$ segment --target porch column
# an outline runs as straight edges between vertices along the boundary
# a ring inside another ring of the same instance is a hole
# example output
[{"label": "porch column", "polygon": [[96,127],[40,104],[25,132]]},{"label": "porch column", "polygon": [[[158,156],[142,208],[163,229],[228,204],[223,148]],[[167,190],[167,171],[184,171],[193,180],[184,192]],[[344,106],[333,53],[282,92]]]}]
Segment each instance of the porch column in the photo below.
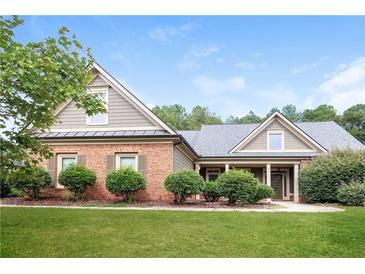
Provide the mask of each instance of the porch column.
[{"label": "porch column", "polygon": [[299,164],[294,164],[294,201],[295,203],[299,203]]},{"label": "porch column", "polygon": [[[199,164],[195,164],[195,170],[198,175],[200,175],[200,165]],[[195,199],[198,200],[200,200],[200,194],[196,194],[198,195],[195,195]]]},{"label": "porch column", "polygon": [[269,163],[267,164],[266,165],[266,184],[271,187],[271,164]]},{"label": "porch column", "polygon": [[229,163],[226,163],[225,166],[225,170],[226,172],[229,171]]}]

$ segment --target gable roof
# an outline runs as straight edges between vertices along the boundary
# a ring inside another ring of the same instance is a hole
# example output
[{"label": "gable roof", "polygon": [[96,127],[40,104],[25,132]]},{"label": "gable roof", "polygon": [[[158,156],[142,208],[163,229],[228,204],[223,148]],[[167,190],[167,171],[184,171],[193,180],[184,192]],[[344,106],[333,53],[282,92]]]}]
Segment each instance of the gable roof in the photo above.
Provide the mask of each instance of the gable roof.
[{"label": "gable roof", "polygon": [[230,150],[230,153],[237,152],[246,144],[250,142],[252,140],[261,132],[274,121],[278,118],[283,122],[282,124],[286,127],[292,132],[297,134],[302,137],[307,143],[323,152],[327,152],[325,148],[318,143],[309,136],[283,115],[280,112],[276,111],[269,117],[264,121],[249,134],[245,137],[235,146]]},{"label": "gable roof", "polygon": [[[248,157],[261,156],[265,157],[278,156],[278,157],[305,156],[311,157],[317,155],[317,153],[311,152],[269,152],[245,152],[229,153],[232,149],[261,124],[224,124],[222,125],[203,125],[199,131],[178,131],[178,133],[184,136],[198,154],[204,157]],[[302,130],[303,132],[318,143],[328,151],[330,151],[336,148],[341,149],[364,149],[365,147],[355,138],[335,122],[330,121],[328,122],[309,122],[295,123],[295,126]]]},{"label": "gable roof", "polygon": [[[166,130],[169,134],[176,135],[177,133],[166,124],[145,105],[126,88],[121,84],[114,78],[103,68],[97,63],[93,63],[93,65],[89,68],[97,71],[97,75],[94,76],[93,82],[96,77],[102,78],[104,81],[114,88],[114,90],[126,99],[130,103],[139,111],[155,124],[162,128],[160,129]],[[64,108],[70,104],[71,100],[67,102],[54,112],[57,116]],[[106,131],[109,129],[100,127],[100,131]]]}]

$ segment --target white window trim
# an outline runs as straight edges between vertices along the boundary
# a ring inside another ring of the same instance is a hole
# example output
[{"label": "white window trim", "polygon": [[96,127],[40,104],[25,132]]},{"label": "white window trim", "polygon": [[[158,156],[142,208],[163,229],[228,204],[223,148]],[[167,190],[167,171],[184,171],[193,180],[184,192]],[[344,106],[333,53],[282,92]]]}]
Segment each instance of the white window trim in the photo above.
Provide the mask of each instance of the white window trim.
[{"label": "white window trim", "polygon": [[117,155],[116,153],[115,164],[115,168],[117,169],[121,168],[120,163],[121,165],[120,158],[123,157],[129,158],[134,157],[135,159],[135,166],[134,170],[138,171],[138,154],[130,154],[118,153]]},{"label": "white window trim", "polygon": [[96,94],[105,93],[106,95],[105,97],[106,105],[105,107],[107,112],[105,113],[106,115],[106,122],[104,123],[92,123],[90,120],[90,116],[86,115],[86,124],[87,126],[104,125],[108,125],[109,119],[108,113],[109,97],[109,90],[104,88],[93,88],[89,90],[88,89],[88,93],[92,94]]},{"label": "white window trim", "polygon": [[[275,131],[267,131],[267,151],[284,151],[284,130],[277,130]],[[277,134],[281,134],[281,149],[270,150],[270,140],[269,136],[272,135],[279,135]]]},{"label": "white window trim", "polygon": [[[206,181],[209,181],[209,174],[216,175],[218,175],[218,177],[221,173],[221,169],[219,168],[206,168]],[[214,170],[218,170],[218,172],[213,172],[211,171],[216,171]]]},{"label": "white window trim", "polygon": [[64,189],[64,186],[58,183],[58,178],[60,173],[62,169],[62,158],[67,158],[74,157],[77,164],[77,154],[73,153],[68,153],[70,154],[65,153],[63,154],[58,154],[57,157],[57,174],[56,179],[55,188],[60,189]]}]

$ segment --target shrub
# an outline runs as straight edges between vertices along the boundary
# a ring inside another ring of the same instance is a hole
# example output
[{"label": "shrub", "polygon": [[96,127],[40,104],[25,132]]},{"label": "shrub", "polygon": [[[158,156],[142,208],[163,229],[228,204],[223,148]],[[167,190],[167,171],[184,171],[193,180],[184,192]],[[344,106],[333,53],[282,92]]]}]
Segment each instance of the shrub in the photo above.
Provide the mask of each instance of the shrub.
[{"label": "shrub", "polygon": [[214,202],[218,201],[219,197],[221,196],[220,193],[218,186],[218,183],[214,181],[210,181],[204,183],[202,191],[206,200],[209,202]]},{"label": "shrub", "polygon": [[165,180],[165,188],[175,194],[175,202],[180,203],[184,203],[187,197],[189,197],[194,194],[199,194],[202,190],[204,182],[203,178],[193,170],[179,170],[169,175]]},{"label": "shrub", "polygon": [[60,172],[58,182],[71,192],[79,199],[89,186],[95,184],[96,180],[96,176],[95,172],[82,165],[76,164],[72,164],[62,171]]},{"label": "shrub", "polygon": [[274,196],[274,192],[272,188],[269,186],[265,184],[259,183],[257,191],[255,197],[255,203],[256,203],[261,200],[267,198],[272,198]]},{"label": "shrub", "polygon": [[217,181],[221,195],[229,199],[230,204],[236,203],[237,201],[249,203],[256,203],[256,193],[258,188],[259,182],[257,178],[251,173],[243,170],[231,170],[233,171],[228,171],[224,173],[218,177]]},{"label": "shrub", "polygon": [[124,168],[118,169],[112,171],[107,175],[106,180],[106,188],[112,193],[118,196],[124,196],[127,201],[130,202],[134,199],[132,195],[135,191],[145,188],[145,179],[142,174],[130,168]]},{"label": "shrub", "polygon": [[304,167],[300,174],[300,189],[304,197],[307,202],[337,202],[337,191],[340,186],[344,184],[348,184],[353,181],[363,181],[365,178],[365,152],[348,150],[344,151],[336,151],[330,154],[319,157]]},{"label": "shrub", "polygon": [[21,169],[17,170],[12,173],[8,176],[8,180],[10,184],[16,188],[23,190],[27,194],[28,194],[30,198],[35,199],[39,198],[41,188],[49,187],[51,183],[51,177],[49,173],[44,169],[40,167],[31,167],[33,168]]},{"label": "shrub", "polygon": [[24,191],[18,188],[12,187],[14,188],[11,188],[9,195],[9,196],[14,197],[24,197]]},{"label": "shrub", "polygon": [[337,197],[338,201],[346,205],[353,206],[364,206],[365,204],[365,183],[353,182],[351,184],[345,185],[340,186],[338,190]]},{"label": "shrub", "polygon": [[7,179],[5,175],[6,174],[0,174],[0,197],[4,197],[9,196],[11,189],[11,185]]}]

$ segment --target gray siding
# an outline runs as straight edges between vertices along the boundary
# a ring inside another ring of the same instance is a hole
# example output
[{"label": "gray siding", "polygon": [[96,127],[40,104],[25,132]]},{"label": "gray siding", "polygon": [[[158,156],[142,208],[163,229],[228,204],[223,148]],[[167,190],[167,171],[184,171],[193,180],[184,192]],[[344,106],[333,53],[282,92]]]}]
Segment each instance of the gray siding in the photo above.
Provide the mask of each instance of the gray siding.
[{"label": "gray siding", "polygon": [[[86,115],[83,109],[77,108],[75,102],[71,102],[56,116],[57,124],[50,129],[67,129],[90,128],[101,128],[132,127],[151,127],[156,126],[153,122],[137,109],[119,93],[113,89],[109,87],[108,100],[108,125],[86,125]],[[91,85],[103,85],[108,84],[99,76],[94,79]]]},{"label": "gray siding", "polygon": [[284,132],[284,149],[287,150],[307,150],[312,148],[305,143],[298,137],[288,129],[276,120],[275,119],[272,123],[267,126],[267,128],[260,133],[252,140],[241,149],[246,150],[267,150],[267,131],[283,130]]},{"label": "gray siding", "polygon": [[173,167],[174,171],[180,170],[183,169],[194,169],[194,165],[193,161],[189,158],[187,156],[174,146],[173,157]]}]

